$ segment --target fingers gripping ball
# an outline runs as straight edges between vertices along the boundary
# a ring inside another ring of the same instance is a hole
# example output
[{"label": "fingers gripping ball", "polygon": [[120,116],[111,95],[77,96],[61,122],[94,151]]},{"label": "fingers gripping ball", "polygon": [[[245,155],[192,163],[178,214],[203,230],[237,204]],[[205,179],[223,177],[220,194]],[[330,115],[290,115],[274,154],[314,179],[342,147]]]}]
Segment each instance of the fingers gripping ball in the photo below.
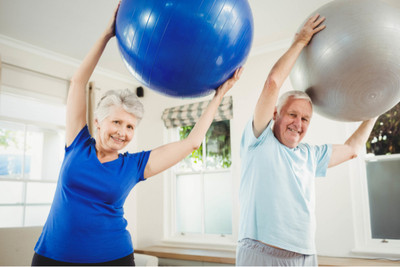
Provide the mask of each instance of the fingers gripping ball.
[{"label": "fingers gripping ball", "polygon": [[192,97],[205,95],[217,88],[234,73],[235,69],[244,64],[250,50],[253,36],[253,20],[251,11],[247,0],[123,0],[118,11],[116,22],[116,32],[117,42],[124,62],[136,79],[149,88],[170,96],[181,97]]},{"label": "fingers gripping ball", "polygon": [[293,87],[297,90],[302,90],[309,94],[313,101],[315,109],[320,114],[332,119],[347,121],[356,121],[365,120],[379,115],[387,111],[400,101],[400,10],[376,0],[335,0],[323,6],[315,12],[326,18],[325,24],[326,28],[314,36],[308,46],[303,50],[294,67],[290,76]]}]

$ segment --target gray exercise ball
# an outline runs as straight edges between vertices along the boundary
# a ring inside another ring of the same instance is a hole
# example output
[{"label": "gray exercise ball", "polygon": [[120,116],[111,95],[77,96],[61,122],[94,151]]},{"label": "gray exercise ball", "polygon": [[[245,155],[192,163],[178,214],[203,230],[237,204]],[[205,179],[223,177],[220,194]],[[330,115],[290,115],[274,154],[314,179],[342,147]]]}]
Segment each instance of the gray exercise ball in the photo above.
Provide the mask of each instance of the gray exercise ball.
[{"label": "gray exercise ball", "polygon": [[301,53],[290,75],[291,81],[294,89],[305,91],[312,99],[315,111],[324,116],[335,120],[346,121],[356,121],[365,120],[385,113],[400,101],[400,10],[378,0],[335,0],[323,6],[314,12],[326,17],[326,28],[314,36],[309,44]]}]

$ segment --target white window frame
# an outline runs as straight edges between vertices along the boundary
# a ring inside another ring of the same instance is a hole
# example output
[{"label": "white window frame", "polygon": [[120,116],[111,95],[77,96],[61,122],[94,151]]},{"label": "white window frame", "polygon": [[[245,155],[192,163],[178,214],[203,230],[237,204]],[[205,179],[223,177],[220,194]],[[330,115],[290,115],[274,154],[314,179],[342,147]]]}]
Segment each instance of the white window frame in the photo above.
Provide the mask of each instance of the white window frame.
[{"label": "white window frame", "polygon": [[22,183],[23,188],[22,195],[22,201],[13,203],[0,203],[0,207],[22,207],[23,211],[22,216],[22,221],[19,225],[11,226],[14,227],[22,227],[39,226],[43,226],[46,218],[43,219],[43,224],[37,225],[26,225],[26,207],[48,206],[49,211],[53,201],[48,202],[38,203],[28,203],[27,196],[28,192],[27,191],[28,183],[52,184],[56,185],[58,180],[58,176],[53,179],[39,179],[25,178],[24,174],[26,143],[26,137],[29,126],[45,130],[64,131],[66,129],[55,126],[52,127],[48,125],[44,126],[42,125],[38,125],[28,121],[23,121],[10,118],[5,118],[0,115],[0,121],[11,123],[19,124],[24,127],[24,154],[22,164],[22,170],[21,174],[8,177],[0,177],[0,182],[9,182]]},{"label": "white window frame", "polygon": [[376,239],[372,238],[370,219],[370,213],[368,195],[368,189],[366,165],[367,161],[378,160],[376,161],[391,159],[400,159],[400,154],[388,155],[382,156],[369,155],[365,154],[359,157],[360,158],[351,162],[351,171],[352,169],[351,177],[352,189],[355,230],[355,247],[351,252],[361,256],[385,258],[400,258],[400,240],[386,239],[388,240]]},{"label": "white window frame", "polygon": [[[47,206],[50,209],[52,202],[34,203],[27,203],[27,189],[28,183],[38,183],[47,184],[51,183],[52,184],[57,184],[57,179],[56,181],[48,180],[37,180],[25,179],[17,178],[19,179],[0,178],[1,183],[2,182],[22,182],[23,184],[23,198],[22,202],[20,202],[5,204],[0,203],[0,207],[21,207],[23,208],[22,213],[22,221],[21,223],[17,225],[11,226],[9,227],[24,227],[39,226],[43,226],[45,221],[46,217],[45,219],[44,217],[43,224],[31,225],[26,225],[26,208],[29,207]],[[9,228],[7,227],[0,227],[1,228]]]},{"label": "white window frame", "polygon": [[[3,121],[25,125],[25,133],[26,135],[27,125],[44,129],[59,131],[65,131],[65,102],[69,81],[33,70],[11,64],[2,61],[1,73],[2,77],[0,91],[0,120]],[[23,211],[22,219],[22,223],[15,227],[26,227],[25,220],[27,207],[34,206],[51,206],[51,203],[27,203],[27,188],[29,183],[57,184],[57,176],[54,180],[32,179],[23,178],[23,173],[18,177],[1,177],[0,181],[15,182],[23,183],[23,198],[21,203],[0,204],[1,206],[18,207],[22,207]]]},{"label": "white window frame", "polygon": [[[232,234],[228,235],[200,234],[194,234],[186,233],[182,235],[176,231],[176,182],[176,175],[183,174],[195,174],[195,173],[203,175],[206,173],[213,173],[220,172],[229,173],[232,177],[232,169],[234,169],[234,162],[232,161],[230,168],[223,170],[203,170],[196,172],[188,172],[178,171],[176,167],[173,167],[164,173],[165,180],[164,193],[164,209],[166,212],[164,218],[164,238],[162,241],[165,245],[184,246],[189,245],[193,247],[205,248],[226,249],[231,250],[236,248],[237,238],[236,238],[234,218],[235,214],[234,207],[234,192],[232,192],[232,230]],[[179,134],[179,127],[168,129],[164,129],[164,139],[167,143],[176,141]],[[202,216],[202,227],[204,233],[204,213]],[[206,145],[203,145],[203,159],[205,159],[205,149]],[[234,183],[232,178],[232,191],[234,190]],[[202,143],[205,144],[205,138]],[[230,126],[232,121],[230,120]]]}]

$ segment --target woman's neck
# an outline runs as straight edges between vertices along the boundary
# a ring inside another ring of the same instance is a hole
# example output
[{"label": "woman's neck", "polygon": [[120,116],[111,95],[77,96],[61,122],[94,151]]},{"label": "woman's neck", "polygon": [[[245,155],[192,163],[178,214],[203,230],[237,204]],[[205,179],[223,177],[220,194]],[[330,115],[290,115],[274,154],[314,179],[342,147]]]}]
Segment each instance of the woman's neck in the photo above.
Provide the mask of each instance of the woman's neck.
[{"label": "woman's neck", "polygon": [[101,148],[99,144],[96,144],[95,149],[96,147],[96,154],[100,162],[103,163],[115,160],[119,157],[118,152],[112,151],[108,151]]}]

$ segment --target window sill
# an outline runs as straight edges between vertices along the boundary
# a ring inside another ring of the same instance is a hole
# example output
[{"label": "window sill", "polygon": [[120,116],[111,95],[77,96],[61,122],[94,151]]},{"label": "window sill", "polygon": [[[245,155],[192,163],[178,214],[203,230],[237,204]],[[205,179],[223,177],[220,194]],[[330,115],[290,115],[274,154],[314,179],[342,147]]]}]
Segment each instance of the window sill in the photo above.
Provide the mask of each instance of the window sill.
[{"label": "window sill", "polygon": [[192,261],[205,262],[216,263],[231,264],[235,264],[235,259],[236,255],[235,251],[214,250],[206,249],[179,248],[175,247],[157,246],[153,246],[142,249],[135,249],[135,253],[145,254],[155,256],[159,258],[165,258],[170,259]]},{"label": "window sill", "polygon": [[188,248],[189,247],[199,249],[214,250],[233,251],[233,253],[236,249],[237,242],[230,237],[211,237],[203,238],[189,235],[187,236],[171,237],[162,241],[162,246],[165,247]]},{"label": "window sill", "polygon": [[383,258],[393,260],[397,260],[397,264],[400,265],[400,252],[399,248],[389,248],[369,247],[362,247],[360,248],[356,248],[352,250],[352,253],[365,257],[383,259]]},{"label": "window sill", "polygon": [[399,266],[399,262],[387,260],[377,259],[371,259],[353,258],[331,257],[322,256],[318,256],[318,262],[319,266]]},{"label": "window sill", "polygon": [[[140,249],[135,249],[135,253],[145,254],[167,259],[182,260],[200,262],[230,264],[234,265],[236,255],[235,251],[202,249],[181,248],[164,246],[153,246]],[[329,257],[323,256],[318,256],[319,265],[322,266],[399,266],[400,261],[380,260],[372,259],[350,258]]]}]

